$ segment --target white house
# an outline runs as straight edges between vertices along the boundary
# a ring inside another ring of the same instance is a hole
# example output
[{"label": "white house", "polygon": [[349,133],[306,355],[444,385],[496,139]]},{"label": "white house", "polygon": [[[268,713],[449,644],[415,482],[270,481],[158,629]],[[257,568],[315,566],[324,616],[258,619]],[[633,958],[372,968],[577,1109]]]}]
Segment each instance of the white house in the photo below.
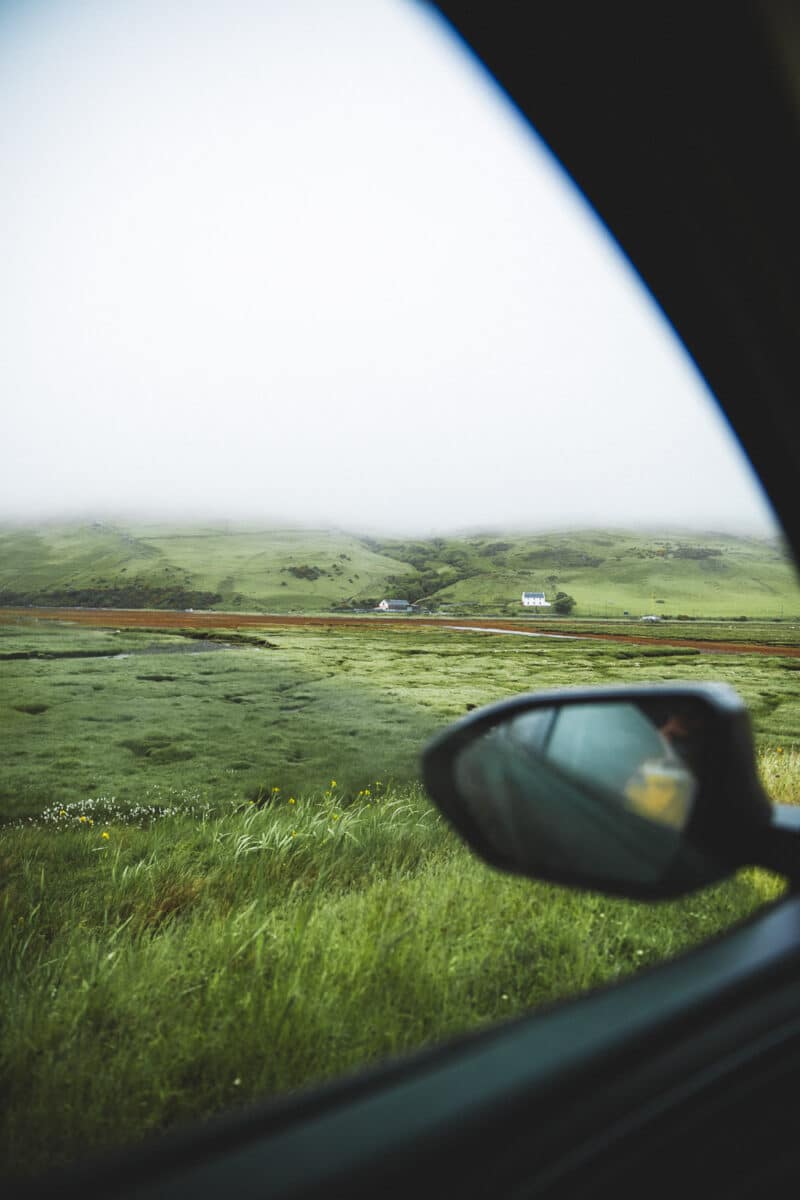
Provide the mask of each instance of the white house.
[{"label": "white house", "polygon": [[522,597],[522,604],[526,607],[551,607],[550,603],[546,601],[545,593],[541,592],[523,592]]},{"label": "white house", "polygon": [[407,612],[413,607],[407,600],[393,599],[382,599],[376,607],[382,611]]}]

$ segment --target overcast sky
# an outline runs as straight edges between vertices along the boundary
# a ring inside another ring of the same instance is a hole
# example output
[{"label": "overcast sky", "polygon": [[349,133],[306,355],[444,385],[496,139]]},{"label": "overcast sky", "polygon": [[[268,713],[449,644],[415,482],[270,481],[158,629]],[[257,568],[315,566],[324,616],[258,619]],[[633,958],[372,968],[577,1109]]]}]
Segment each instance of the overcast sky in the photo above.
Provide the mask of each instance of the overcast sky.
[{"label": "overcast sky", "polygon": [[409,0],[0,0],[0,358],[4,401],[0,450],[0,519],[80,516],[239,517],[401,531],[646,523],[771,531],[774,523],[749,470],[690,361],[616,247],[496,86],[432,13]]}]

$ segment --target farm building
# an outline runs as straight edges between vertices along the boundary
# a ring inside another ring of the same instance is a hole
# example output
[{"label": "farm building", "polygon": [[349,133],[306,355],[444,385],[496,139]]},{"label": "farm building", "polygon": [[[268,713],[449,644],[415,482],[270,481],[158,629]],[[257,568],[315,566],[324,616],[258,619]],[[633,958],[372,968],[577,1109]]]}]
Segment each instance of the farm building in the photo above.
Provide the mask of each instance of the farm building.
[{"label": "farm building", "polygon": [[407,600],[399,599],[384,599],[379,602],[377,608],[382,611],[401,612],[409,612],[413,607]]},{"label": "farm building", "polygon": [[522,604],[526,607],[551,607],[550,603],[546,601],[545,593],[541,592],[523,592],[522,597]]}]

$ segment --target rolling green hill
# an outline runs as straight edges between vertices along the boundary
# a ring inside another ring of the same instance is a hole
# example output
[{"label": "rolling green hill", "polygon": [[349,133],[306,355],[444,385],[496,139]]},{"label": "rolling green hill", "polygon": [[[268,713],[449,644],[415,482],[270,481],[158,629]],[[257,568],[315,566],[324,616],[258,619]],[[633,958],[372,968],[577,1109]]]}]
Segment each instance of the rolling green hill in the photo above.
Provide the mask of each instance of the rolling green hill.
[{"label": "rolling green hill", "polygon": [[0,530],[0,604],[33,603],[60,605],[290,611],[325,611],[345,602],[378,601],[385,593],[387,575],[402,577],[413,570],[406,564],[374,552],[360,538],[341,532],[326,530],[249,529],[245,527],[115,526],[97,523],[79,526],[50,526],[37,530]]},{"label": "rolling green hill", "polygon": [[342,531],[215,526],[119,525],[95,524],[0,529],[0,605],[31,604],[288,612],[320,612],[372,607],[384,596],[404,597],[431,611],[461,612],[467,615],[522,615],[521,592],[542,590],[551,601],[560,590],[575,598],[574,617],[640,615],[773,618],[800,614],[797,577],[782,546],[776,540],[680,532],[656,534],[625,531],[566,531],[543,534],[491,533],[414,540],[357,536]]},{"label": "rolling green hill", "polygon": [[529,535],[501,534],[418,541],[384,540],[379,547],[382,552],[415,565],[422,603],[427,595],[437,607],[450,605],[473,614],[520,614],[522,591],[543,591],[551,602],[560,590],[575,598],[574,616],[638,616],[648,613],[666,616],[781,617],[800,613],[798,578],[786,552],[777,541],[712,533],[643,533],[594,530]]}]

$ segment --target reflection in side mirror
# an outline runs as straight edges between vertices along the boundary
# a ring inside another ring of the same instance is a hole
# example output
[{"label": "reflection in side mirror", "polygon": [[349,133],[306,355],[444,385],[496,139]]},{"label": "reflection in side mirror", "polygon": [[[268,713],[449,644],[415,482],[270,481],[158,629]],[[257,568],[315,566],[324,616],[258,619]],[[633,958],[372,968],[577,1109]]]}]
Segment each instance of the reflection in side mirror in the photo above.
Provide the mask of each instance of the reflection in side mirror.
[{"label": "reflection in side mirror", "polygon": [[[755,778],[747,712],[735,692],[715,684],[680,688],[612,689],[521,697],[474,714],[435,740],[422,756],[425,780],[433,799],[479,852],[495,865],[543,879],[642,898],[678,895],[726,876],[742,860],[742,832],[769,824],[771,810]],[[733,783],[737,795],[727,797],[727,825],[721,825],[725,791]]]},{"label": "reflection in side mirror", "polygon": [[577,871],[588,878],[621,877],[638,884],[656,884],[667,872],[681,845],[681,835],[691,815],[698,786],[697,777],[636,703],[545,707],[513,717],[476,738],[455,757],[454,777],[476,823],[481,823],[499,850],[512,857],[523,848],[531,871]]}]

